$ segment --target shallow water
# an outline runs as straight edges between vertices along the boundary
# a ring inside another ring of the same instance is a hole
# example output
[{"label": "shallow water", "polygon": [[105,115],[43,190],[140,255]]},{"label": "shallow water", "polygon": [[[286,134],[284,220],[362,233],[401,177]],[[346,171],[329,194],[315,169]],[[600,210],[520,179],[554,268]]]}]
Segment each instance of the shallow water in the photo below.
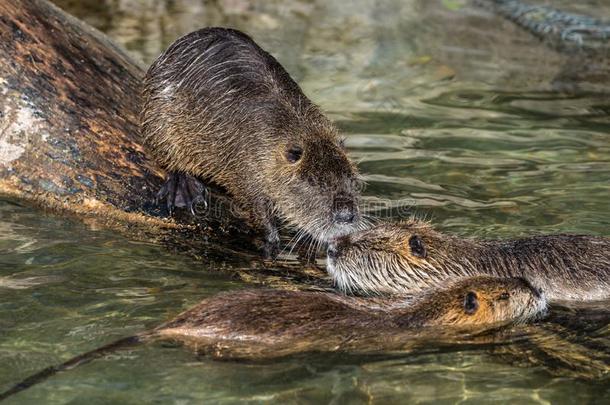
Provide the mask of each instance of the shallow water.
[{"label": "shallow water", "polygon": [[[324,2],[311,1],[269,2],[181,0],[60,1],[56,2],[102,29],[147,63],[178,36],[205,25],[230,25],[248,32],[283,63],[312,99],[324,108],[346,134],[348,147],[368,182],[365,192],[368,210],[381,216],[420,215],[432,220],[441,230],[476,237],[510,237],[534,233],[575,232],[610,236],[610,91],[607,59],[559,54],[509,23],[463,1],[378,1]],[[219,362],[197,357],[186,349],[156,344],[129,349],[61,374],[15,397],[11,403],[106,403],[273,402],[380,403],[437,402],[609,403],[610,385],[607,374],[610,345],[608,302],[591,306],[555,309],[553,320],[527,331],[535,344],[516,346],[518,354],[503,346],[466,347],[455,344],[440,351],[370,357],[306,354],[264,363]],[[248,287],[221,264],[199,261],[74,221],[49,215],[11,201],[0,200],[0,390],[37,370],[113,340],[155,326],[206,296],[229,289]],[[610,6],[606,1],[566,2],[545,2],[566,10],[610,18]]]}]

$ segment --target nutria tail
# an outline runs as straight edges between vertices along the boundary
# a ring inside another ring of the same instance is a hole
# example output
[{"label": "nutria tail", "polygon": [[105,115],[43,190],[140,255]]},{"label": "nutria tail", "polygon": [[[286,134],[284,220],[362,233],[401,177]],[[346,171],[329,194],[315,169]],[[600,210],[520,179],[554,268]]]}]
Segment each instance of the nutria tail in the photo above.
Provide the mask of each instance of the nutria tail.
[{"label": "nutria tail", "polygon": [[24,379],[6,391],[0,394],[0,401],[31,387],[61,372],[66,371],[120,349],[136,345],[142,342],[145,337],[137,335],[123,338],[93,350],[79,355],[61,364],[48,367]]}]

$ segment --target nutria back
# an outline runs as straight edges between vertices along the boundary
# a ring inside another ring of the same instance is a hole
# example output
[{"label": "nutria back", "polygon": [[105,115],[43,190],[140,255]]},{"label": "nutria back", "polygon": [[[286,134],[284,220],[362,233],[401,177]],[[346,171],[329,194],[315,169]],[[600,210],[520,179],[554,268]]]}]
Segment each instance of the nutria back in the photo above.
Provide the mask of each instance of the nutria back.
[{"label": "nutria back", "polygon": [[590,300],[603,299],[610,296],[610,238],[581,235],[557,235],[537,236],[513,240],[473,240],[440,233],[424,222],[412,220],[399,223],[382,224],[371,229],[339,239],[331,246],[327,263],[329,272],[340,289],[368,294],[398,294],[415,293],[427,288],[444,285],[449,282],[477,275],[489,275],[499,277],[523,277],[545,293],[550,300]]},{"label": "nutria back", "polygon": [[358,225],[357,203],[359,194],[356,168],[347,157],[335,127],[305,95],[279,63],[244,33],[226,28],[206,28],[184,36],[171,45],[151,66],[146,75],[143,96],[142,130],[148,148],[156,160],[171,172],[183,173],[226,188],[246,214],[269,234],[276,232],[275,218],[280,217],[321,241],[350,232]]}]

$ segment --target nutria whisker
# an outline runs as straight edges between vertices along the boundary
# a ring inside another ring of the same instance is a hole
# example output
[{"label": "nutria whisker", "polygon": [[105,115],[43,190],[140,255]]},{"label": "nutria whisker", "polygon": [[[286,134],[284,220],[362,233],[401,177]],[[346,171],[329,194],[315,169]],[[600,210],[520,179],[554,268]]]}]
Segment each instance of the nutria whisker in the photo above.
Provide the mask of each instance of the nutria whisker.
[{"label": "nutria whisker", "polygon": [[297,231],[292,237],[285,245],[280,252],[280,256],[281,255],[289,248],[290,248],[287,255],[290,256],[295,248],[304,236],[308,235],[307,234],[304,230],[297,230]]},{"label": "nutria whisker", "polygon": [[373,226],[379,222],[379,219],[371,215],[362,212],[361,217],[361,222],[358,224],[357,231],[362,231],[367,229]]},{"label": "nutria whisker", "polygon": [[313,238],[309,248],[307,252],[307,257],[312,257],[312,253],[315,261],[317,254],[320,250],[320,246],[324,241],[326,236],[326,232],[329,230],[330,226],[328,225],[322,225],[318,231],[318,234]]},{"label": "nutria whisker", "polygon": [[286,245],[283,249],[281,253],[285,252],[285,250],[289,247],[291,248],[290,249],[287,255],[290,256],[295,248],[299,245],[300,242],[304,239],[310,243],[313,238],[307,231],[303,229],[299,229],[295,235]]}]

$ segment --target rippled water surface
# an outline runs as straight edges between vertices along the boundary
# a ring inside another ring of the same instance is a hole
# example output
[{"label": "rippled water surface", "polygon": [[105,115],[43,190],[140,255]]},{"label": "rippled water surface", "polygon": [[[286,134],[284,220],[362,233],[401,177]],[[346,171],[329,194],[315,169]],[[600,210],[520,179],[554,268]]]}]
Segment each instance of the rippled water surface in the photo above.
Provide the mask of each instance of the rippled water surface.
[{"label": "rippled water surface", "polygon": [[[414,213],[432,220],[439,229],[471,237],[511,237],[533,233],[574,232],[610,236],[610,91],[607,58],[558,53],[509,23],[465,1],[259,1],[150,0],[86,1],[57,0],[62,7],[104,30],[147,64],[179,35],[206,25],[229,25],[248,32],[284,64],[312,99],[327,111],[345,134],[350,152],[367,180],[366,204],[379,215],[399,216]],[[131,403],[248,402],[377,403],[438,402],[610,403],[608,302],[589,308],[556,308],[553,321],[532,331],[535,342],[519,349],[450,347],[438,352],[368,358],[340,355],[302,355],[264,363],[219,362],[197,357],[184,348],[154,344],[123,351],[54,377],[14,398],[12,403]],[[247,287],[222,265],[184,257],[158,246],[125,239],[75,220],[59,218],[11,201],[0,200],[0,390],[37,370],[121,337],[153,327],[203,298],[222,290]],[[604,1],[569,2],[545,1],[561,9],[610,18],[610,5]]]}]

